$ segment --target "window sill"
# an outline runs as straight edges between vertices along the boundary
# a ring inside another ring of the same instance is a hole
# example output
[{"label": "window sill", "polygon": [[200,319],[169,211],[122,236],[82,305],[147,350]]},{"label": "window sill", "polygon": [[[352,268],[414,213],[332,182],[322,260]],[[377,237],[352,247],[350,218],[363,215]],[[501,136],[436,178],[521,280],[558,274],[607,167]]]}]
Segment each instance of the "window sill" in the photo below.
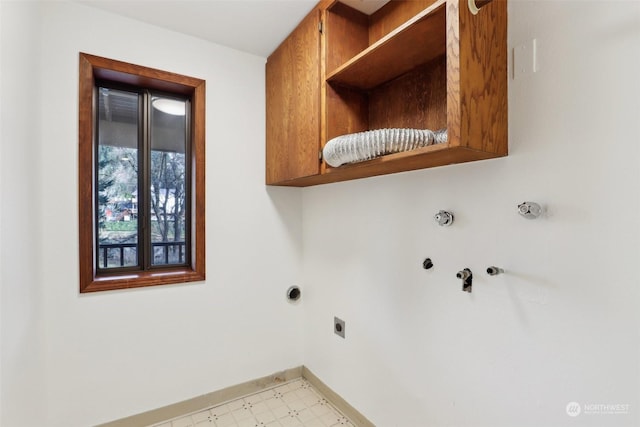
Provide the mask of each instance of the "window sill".
[{"label": "window sill", "polygon": [[190,268],[178,268],[176,269],[156,271],[126,273],[117,275],[102,275],[94,277],[92,281],[81,287],[81,293],[85,293],[102,291],[144,287],[171,284],[176,284],[200,281],[206,280],[204,274],[198,272]]}]

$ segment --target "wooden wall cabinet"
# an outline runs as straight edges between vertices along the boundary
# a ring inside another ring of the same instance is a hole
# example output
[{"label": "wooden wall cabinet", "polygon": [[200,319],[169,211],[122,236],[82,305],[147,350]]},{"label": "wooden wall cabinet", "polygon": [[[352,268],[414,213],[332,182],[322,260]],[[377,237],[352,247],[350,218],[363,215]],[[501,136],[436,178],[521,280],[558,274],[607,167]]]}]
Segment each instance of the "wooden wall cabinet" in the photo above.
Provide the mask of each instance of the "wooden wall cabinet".
[{"label": "wooden wall cabinet", "polygon": [[[322,0],[266,61],[266,183],[270,185],[307,186],[424,168],[506,156],[508,151],[507,94],[507,17],[505,0],[482,1],[478,15],[471,14],[466,0],[428,0],[392,1],[371,15],[366,15],[335,0]],[[390,127],[448,130],[448,142],[333,168],[322,161],[319,154],[327,140],[343,134]]]}]

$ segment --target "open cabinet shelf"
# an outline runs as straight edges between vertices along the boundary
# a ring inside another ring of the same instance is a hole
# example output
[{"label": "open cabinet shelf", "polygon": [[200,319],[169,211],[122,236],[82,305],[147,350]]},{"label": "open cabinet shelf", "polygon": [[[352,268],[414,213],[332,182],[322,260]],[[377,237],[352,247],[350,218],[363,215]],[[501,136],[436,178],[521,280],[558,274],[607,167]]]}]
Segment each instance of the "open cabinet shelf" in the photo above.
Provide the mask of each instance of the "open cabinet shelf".
[{"label": "open cabinet shelf", "polygon": [[[446,0],[439,0],[398,28],[366,49],[332,72],[326,78],[327,82],[363,90],[368,90],[402,75],[418,66],[445,54],[446,50]],[[417,50],[414,46],[421,46]]]},{"label": "open cabinet shelf", "polygon": [[[428,0],[392,1],[370,16],[334,0],[323,0],[268,59],[266,67],[267,83],[267,114],[266,183],[270,185],[306,186],[499,157],[507,155],[507,91],[506,2],[501,0],[485,1],[478,15],[471,15],[465,0]],[[320,152],[328,140],[342,135],[382,128],[447,129],[448,142],[415,150],[387,155],[367,161],[332,167],[321,160]]]}]

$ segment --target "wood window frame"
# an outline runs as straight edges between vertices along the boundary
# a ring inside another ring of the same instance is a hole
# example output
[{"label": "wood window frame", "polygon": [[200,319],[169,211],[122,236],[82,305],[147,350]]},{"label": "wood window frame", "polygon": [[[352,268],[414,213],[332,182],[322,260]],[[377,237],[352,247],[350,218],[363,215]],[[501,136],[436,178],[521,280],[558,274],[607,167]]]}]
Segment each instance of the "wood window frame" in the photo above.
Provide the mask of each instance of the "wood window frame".
[{"label": "wood window frame", "polygon": [[[79,53],[79,146],[78,162],[79,170],[79,263],[80,293],[202,281],[205,280],[205,81],[195,78],[92,55],[85,53]],[[95,85],[96,79],[105,80],[139,87],[191,96],[192,109],[191,118],[191,258],[188,266],[160,268],[147,271],[138,271],[109,274],[97,274],[96,267],[95,232],[96,228],[95,202],[97,195],[95,185],[95,148],[96,140],[95,117],[96,112]]]}]

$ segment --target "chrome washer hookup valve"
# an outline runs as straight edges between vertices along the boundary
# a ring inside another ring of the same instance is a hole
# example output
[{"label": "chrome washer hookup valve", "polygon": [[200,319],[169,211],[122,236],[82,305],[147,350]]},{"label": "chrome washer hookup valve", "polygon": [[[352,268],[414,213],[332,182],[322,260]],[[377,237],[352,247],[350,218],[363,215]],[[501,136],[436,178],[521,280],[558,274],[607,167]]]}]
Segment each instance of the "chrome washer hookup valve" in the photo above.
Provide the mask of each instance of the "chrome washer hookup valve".
[{"label": "chrome washer hookup valve", "polygon": [[542,207],[538,203],[532,202],[524,202],[518,205],[518,212],[524,217],[528,219],[534,219],[539,217],[542,213]]},{"label": "chrome washer hookup valve", "polygon": [[456,275],[457,278],[462,280],[462,290],[465,292],[471,293],[472,291],[472,281],[473,277],[472,272],[469,268],[464,268],[463,270],[459,271]]},{"label": "chrome washer hookup valve", "polygon": [[441,210],[434,216],[435,221],[441,226],[449,226],[453,223],[454,219],[454,218],[453,214],[447,211]]},{"label": "chrome washer hookup valve", "polygon": [[495,266],[491,266],[487,268],[486,271],[488,275],[493,276],[504,273],[504,269]]}]

